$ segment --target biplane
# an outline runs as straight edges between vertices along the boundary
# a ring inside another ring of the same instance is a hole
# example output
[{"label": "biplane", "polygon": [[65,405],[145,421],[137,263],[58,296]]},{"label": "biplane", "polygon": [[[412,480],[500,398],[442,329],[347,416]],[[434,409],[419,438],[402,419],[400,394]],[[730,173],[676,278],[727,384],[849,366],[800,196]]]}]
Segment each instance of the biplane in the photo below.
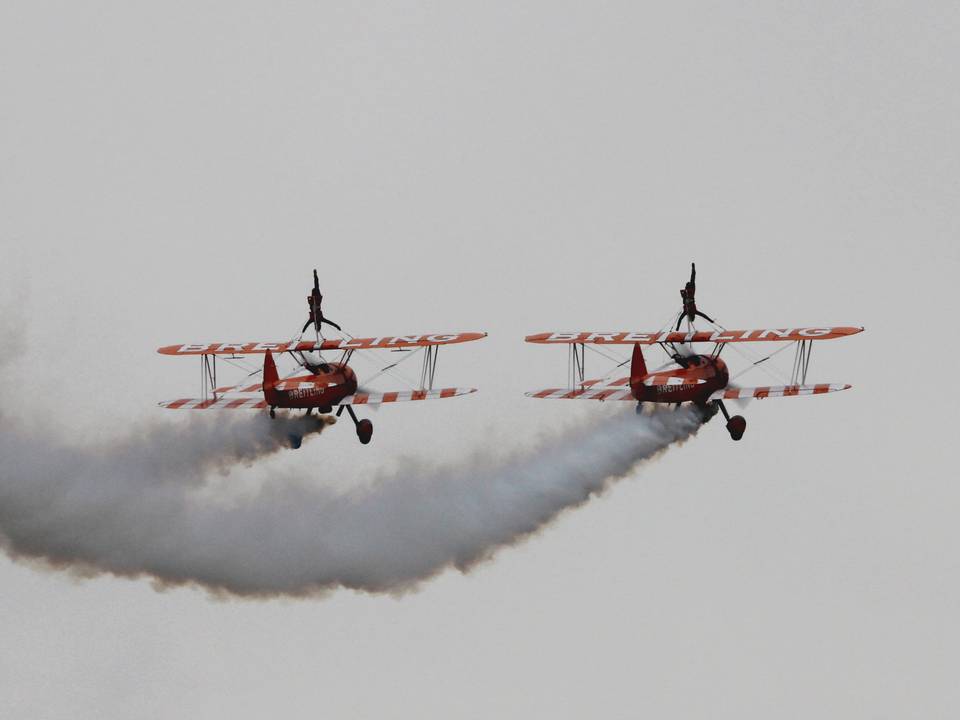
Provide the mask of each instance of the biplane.
[{"label": "biplane", "polygon": [[[636,411],[641,414],[644,403],[680,404],[690,402],[699,408],[705,422],[721,411],[726,419],[726,427],[733,440],[741,440],[746,428],[746,421],[742,415],[730,415],[723,401],[818,395],[849,389],[852,385],[828,383],[806,384],[813,342],[840,338],[863,332],[863,327],[818,327],[727,330],[696,307],[695,265],[691,265],[691,279],[681,291],[683,309],[656,332],[548,332],[526,336],[529,343],[565,345],[569,347],[568,386],[528,392],[526,396],[544,399],[572,399],[637,402]],[[587,348],[617,363],[614,369],[599,379],[586,379],[584,368]],[[790,379],[777,378],[765,362],[789,347],[795,348]],[[754,369],[770,371],[781,384],[755,387],[741,387],[732,381]],[[747,357],[748,366],[733,377],[720,355],[727,346]],[[667,354],[667,363],[652,371],[648,370],[642,346],[658,345]],[[740,348],[742,343],[787,342],[763,358]],[[598,347],[613,345],[633,346],[631,358],[620,361]],[[694,350],[694,343],[710,343],[714,346],[708,354]],[[616,378],[617,370],[630,363],[630,376]],[[707,322],[710,330],[696,329],[697,317]],[[686,330],[679,329],[686,320]]]},{"label": "biplane", "polygon": [[[323,315],[318,275],[314,269],[314,287],[308,298],[309,318],[298,336],[285,342],[209,343],[171,345],[159,348],[158,352],[165,355],[199,357],[201,362],[201,397],[180,399],[159,403],[163,408],[199,410],[268,410],[273,419],[277,409],[304,409],[309,416],[315,409],[319,413],[332,413],[335,406],[338,418],[345,409],[353,421],[360,443],[367,444],[372,439],[373,425],[369,419],[358,419],[354,409],[358,406],[378,406],[388,403],[452,398],[476,392],[475,388],[452,387],[434,388],[439,347],[486,338],[486,332],[440,333],[356,338],[342,331],[339,325]],[[360,386],[357,375],[349,363],[354,356],[366,356],[371,351],[410,353],[401,359],[387,364],[364,381],[368,383],[386,373],[409,385],[409,389],[394,391],[379,391]],[[241,367],[248,372],[242,383],[218,386],[218,358],[223,362]],[[399,375],[395,367],[422,352],[419,385]],[[292,358],[294,370],[281,377],[274,355]],[[247,369],[240,363],[247,355],[264,355],[262,368]],[[325,338],[322,333],[322,325],[331,325],[341,337]],[[303,335],[312,325],[313,339],[304,339]],[[337,360],[328,360],[323,353],[338,354]],[[300,438],[290,438],[293,447],[299,447]]]}]

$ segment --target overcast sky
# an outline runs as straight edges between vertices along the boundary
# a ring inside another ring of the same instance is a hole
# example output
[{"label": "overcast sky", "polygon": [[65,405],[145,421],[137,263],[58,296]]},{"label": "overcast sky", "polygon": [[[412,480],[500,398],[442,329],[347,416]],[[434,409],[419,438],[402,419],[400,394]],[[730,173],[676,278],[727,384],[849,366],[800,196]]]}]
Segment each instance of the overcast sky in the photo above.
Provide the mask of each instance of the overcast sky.
[{"label": "overcast sky", "polygon": [[0,716],[13,718],[514,717],[851,718],[954,717],[960,698],[959,491],[953,459],[957,392],[952,380],[960,180],[959,11],[955,3],[390,3],[4,2],[0,6],[0,283],[5,328],[25,320],[26,339],[15,347],[20,392],[3,401],[27,423],[46,422],[78,443],[123,435],[137,418],[184,421],[155,403],[197,391],[196,362],[156,355],[155,348],[177,342],[287,339],[302,325],[312,267],[320,270],[327,314],[357,336],[483,329],[490,338],[441,352],[439,378],[481,390],[468,398],[382,409],[368,448],[344,424],[292,452],[217,481],[225,493],[279,481],[291,470],[315,467],[316,482],[349,490],[408,459],[451,464],[480,448],[493,457],[612,410],[600,404],[534,402],[523,391],[564,382],[564,352],[522,343],[524,334],[547,330],[656,330],[676,309],[691,259],[697,261],[700,306],[729,327],[865,325],[867,333],[815,347],[810,379],[854,384],[851,391],[823,397],[752,402],[744,441],[733,444],[718,422],[530,540],[465,575],[450,571],[403,598],[340,591],[321,599],[269,601],[217,600],[197,588],[156,591],[147,580],[75,577],[0,558]]}]

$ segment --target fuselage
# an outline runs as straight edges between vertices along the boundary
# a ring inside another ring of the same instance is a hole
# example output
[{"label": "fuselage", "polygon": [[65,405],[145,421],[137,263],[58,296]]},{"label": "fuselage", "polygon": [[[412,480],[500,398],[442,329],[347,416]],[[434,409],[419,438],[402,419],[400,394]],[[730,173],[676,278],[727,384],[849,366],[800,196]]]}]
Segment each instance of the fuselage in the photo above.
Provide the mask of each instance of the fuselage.
[{"label": "fuselage", "polygon": [[264,388],[265,401],[272,407],[287,408],[329,408],[357,390],[357,379],[353,370],[345,363],[329,363],[323,367],[314,369],[312,375],[279,381],[278,386],[274,388]]},{"label": "fuselage", "polygon": [[729,379],[729,375],[726,365],[721,359],[709,356],[695,355],[684,359],[687,366],[648,374],[642,377],[639,382],[631,382],[631,389],[635,398],[642,402],[672,403],[693,402],[703,405],[712,393],[727,386]]}]

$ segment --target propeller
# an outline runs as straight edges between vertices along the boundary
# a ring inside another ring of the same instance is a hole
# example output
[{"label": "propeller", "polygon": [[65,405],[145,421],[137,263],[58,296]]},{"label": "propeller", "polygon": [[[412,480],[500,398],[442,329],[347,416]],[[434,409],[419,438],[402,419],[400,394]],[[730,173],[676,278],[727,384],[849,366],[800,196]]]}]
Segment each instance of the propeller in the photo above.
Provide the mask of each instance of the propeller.
[{"label": "propeller", "polygon": [[[366,386],[358,385],[355,393],[372,394],[377,394],[379,391],[370,388]],[[366,408],[376,413],[380,411],[381,407],[381,403],[371,403],[364,406],[367,407]]]},{"label": "propeller", "polygon": [[[725,401],[735,403],[738,407],[745,408],[751,403],[754,398],[752,396],[745,398],[735,398],[731,400],[727,400]],[[741,389],[743,386],[729,381],[726,388],[737,390]]]}]

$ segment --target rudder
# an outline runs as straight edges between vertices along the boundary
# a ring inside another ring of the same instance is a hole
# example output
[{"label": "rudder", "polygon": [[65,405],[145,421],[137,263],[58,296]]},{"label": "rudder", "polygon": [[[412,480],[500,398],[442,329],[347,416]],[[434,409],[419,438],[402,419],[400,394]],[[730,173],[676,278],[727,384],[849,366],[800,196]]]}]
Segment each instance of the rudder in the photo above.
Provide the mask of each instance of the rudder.
[{"label": "rudder", "polygon": [[644,357],[639,342],[634,347],[631,364],[630,381],[630,386],[635,398],[640,399],[640,392],[643,388],[643,379],[648,373]]},{"label": "rudder", "polygon": [[269,405],[276,405],[276,392],[275,387],[279,381],[279,377],[276,365],[271,353],[267,351],[264,358],[264,363],[262,377],[262,387],[265,399]]}]

